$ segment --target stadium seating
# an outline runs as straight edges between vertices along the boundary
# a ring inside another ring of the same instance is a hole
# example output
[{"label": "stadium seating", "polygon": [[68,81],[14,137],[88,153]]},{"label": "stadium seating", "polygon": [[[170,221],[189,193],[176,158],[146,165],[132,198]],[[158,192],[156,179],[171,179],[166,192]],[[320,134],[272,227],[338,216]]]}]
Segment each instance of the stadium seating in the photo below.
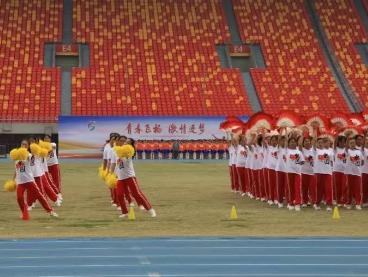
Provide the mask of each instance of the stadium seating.
[{"label": "stadium seating", "polygon": [[32,0],[23,1],[19,0],[0,0],[0,116],[2,120],[18,121],[55,121],[60,109],[59,99],[60,83],[60,73],[58,69],[47,69],[43,68],[43,52],[45,42],[61,40],[61,34],[62,0],[50,0],[46,1]]},{"label": "stadium seating", "polygon": [[340,93],[324,58],[310,23],[304,5],[304,0],[233,0],[234,8],[241,34],[242,40],[248,43],[260,43],[265,58],[267,69],[254,69],[250,71],[265,112],[276,113],[283,109],[293,110],[300,113],[321,112],[328,115],[337,111],[348,111],[348,107]]},{"label": "stadium seating", "polygon": [[[367,67],[363,62],[355,46],[356,43],[367,43],[367,35],[360,21],[359,16],[352,3],[352,0],[316,0],[316,8],[328,38],[343,71],[353,89],[365,107],[368,107],[368,72]],[[365,2],[366,7],[368,7],[367,2]]]},{"label": "stadium seating", "polygon": [[236,69],[222,69],[215,48],[215,43],[229,42],[229,33],[225,22],[220,0],[164,0],[148,1],[136,0],[122,1],[118,0],[106,1],[93,0],[89,1],[75,0],[73,12],[73,33],[75,42],[89,42],[91,54],[91,67],[74,69],[72,81],[72,110],[75,115],[216,115],[230,114],[239,115],[252,113],[242,81],[240,71]]}]

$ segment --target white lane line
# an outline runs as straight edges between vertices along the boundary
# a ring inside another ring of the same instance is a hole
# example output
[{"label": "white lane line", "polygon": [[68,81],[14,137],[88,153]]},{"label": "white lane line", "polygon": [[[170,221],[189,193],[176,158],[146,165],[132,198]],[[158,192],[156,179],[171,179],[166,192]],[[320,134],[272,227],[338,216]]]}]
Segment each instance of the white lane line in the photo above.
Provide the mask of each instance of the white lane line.
[{"label": "white lane line", "polygon": [[158,273],[148,273],[148,277],[160,277],[162,276]]},{"label": "white lane line", "polygon": [[[229,273],[225,274],[203,274],[165,274],[160,277],[229,277],[246,276],[250,277],[255,276],[253,277],[260,276],[287,276],[310,277],[323,276],[330,277],[328,276],[339,277],[346,277],[347,274],[333,273],[314,274],[312,273],[291,273],[293,274],[287,273],[283,274],[273,273],[263,273],[265,274],[260,273],[248,274],[244,275],[244,273],[238,273],[233,274]],[[133,275],[129,274],[129,275],[122,274],[116,275],[109,275],[105,274],[101,275],[87,274],[89,275],[51,275],[37,276],[40,277],[147,277],[147,274],[142,275],[142,274]],[[348,275],[350,277],[367,277],[367,274],[352,274],[348,274]]]},{"label": "white lane line", "polygon": [[148,258],[144,256],[140,256],[139,258],[138,256],[138,259],[140,263],[140,264],[145,265],[150,265],[151,263]]},{"label": "white lane line", "polygon": [[163,239],[159,238],[155,239],[125,239],[97,240],[89,239],[83,240],[36,240],[0,240],[0,244],[11,243],[23,243],[27,244],[38,243],[99,243],[136,242],[232,242],[230,241],[239,242],[295,242],[357,242],[368,242],[368,239],[356,239],[352,238],[342,239],[318,238],[320,239],[296,238],[275,239],[264,237],[266,238],[233,239],[232,238],[216,239],[200,239],[202,238],[194,239]]},{"label": "white lane line", "polygon": [[[220,267],[235,266],[250,266],[255,267],[262,266],[266,266],[295,267],[317,266],[320,267],[332,266],[341,267],[368,267],[368,263],[358,263],[341,264],[343,263],[333,264],[334,263],[328,264],[309,263],[301,264],[291,264],[269,263],[262,263],[258,264],[252,263],[230,263],[226,264],[212,263],[174,263],[170,264],[154,264],[149,266],[162,267],[176,267],[180,266],[203,267],[208,267],[210,266],[215,267],[222,266]],[[130,264],[84,264],[80,265],[60,264],[55,265],[20,265],[4,266],[0,266],[0,269],[23,268],[86,268],[109,267],[141,267],[141,264],[134,265]]]},{"label": "white lane line", "polygon": [[[115,250],[113,249],[120,250],[126,250],[159,249],[170,249],[171,251],[174,249],[367,249],[368,251],[368,246],[175,246],[171,247],[165,246],[143,246],[138,248],[132,247],[53,247],[52,250]],[[39,251],[49,251],[49,248],[0,248],[0,251],[32,251],[30,250]]]},{"label": "white lane line", "polygon": [[0,257],[0,260],[26,259],[48,259],[73,258],[89,259],[91,258],[150,258],[173,257],[210,257],[208,258],[215,257],[275,257],[368,257],[368,254],[307,254],[237,254],[239,255],[233,254],[228,255],[224,254],[208,254],[210,255],[204,254],[162,254],[164,255],[157,254],[151,255],[147,254],[146,257],[142,257],[141,255],[85,255],[78,256],[76,255],[58,256],[28,256],[8,257],[10,256],[4,257]]}]

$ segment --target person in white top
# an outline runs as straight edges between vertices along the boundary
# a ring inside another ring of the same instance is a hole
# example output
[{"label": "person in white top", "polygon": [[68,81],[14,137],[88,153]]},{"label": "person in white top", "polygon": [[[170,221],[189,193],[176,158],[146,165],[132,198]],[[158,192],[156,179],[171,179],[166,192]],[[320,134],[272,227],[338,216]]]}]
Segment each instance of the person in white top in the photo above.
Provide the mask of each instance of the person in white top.
[{"label": "person in white top", "polygon": [[262,159],[263,151],[263,145],[262,147],[263,137],[261,136],[254,136],[253,139],[252,144],[250,148],[250,152],[253,157],[252,164],[252,171],[254,190],[253,192],[256,199],[258,200],[265,201],[265,191],[263,186],[262,173],[262,163],[263,157]]},{"label": "person in white top", "polygon": [[231,168],[231,173],[232,181],[231,183],[232,187],[232,191],[235,193],[240,193],[240,189],[239,178],[236,168],[237,154],[238,153],[239,139],[237,136],[234,136],[231,141],[231,147],[229,147],[230,162]]},{"label": "person in white top", "polygon": [[[35,182],[38,188],[47,200],[47,197],[58,206],[62,205],[61,204],[61,199],[59,199],[56,193],[52,189],[48,183],[45,177],[45,172],[44,157],[40,157],[39,154],[31,153],[30,164],[31,169],[34,177]],[[31,193],[27,195],[27,199],[28,209],[31,210],[35,205],[36,200],[37,200],[36,196]],[[38,138],[31,136],[28,141],[29,145],[33,144],[38,144]]]},{"label": "person in white top", "polygon": [[349,138],[347,143],[348,147],[346,150],[346,163],[345,170],[347,189],[347,193],[346,206],[349,210],[353,202],[353,198],[355,201],[356,209],[361,210],[362,208],[362,173],[361,169],[364,163],[364,158],[361,149],[357,148],[356,142],[356,138]]},{"label": "person in white top", "polygon": [[[104,170],[108,171],[110,167],[110,163],[113,151],[113,147],[117,138],[118,138],[121,136],[117,133],[110,133],[108,142],[106,144],[104,147],[103,154],[103,170],[106,171]],[[116,196],[116,188],[110,188],[111,203],[113,207],[118,207],[118,205],[119,201],[117,201]]]},{"label": "person in white top", "polygon": [[305,162],[304,163],[302,167],[302,206],[304,207],[313,202],[312,199],[316,198],[315,197],[315,179],[313,167],[314,167],[314,150],[312,146],[312,138],[310,137],[304,137],[302,143],[302,148],[301,150],[303,154]]},{"label": "person in white top", "polygon": [[234,146],[232,145],[232,141],[229,141],[228,143],[228,147],[229,159],[228,164],[229,168],[230,182],[231,191],[234,192],[235,190],[234,180],[233,173],[232,165],[233,157],[235,150]]},{"label": "person in white top", "polygon": [[[51,216],[57,217],[58,216],[52,209],[43,195],[40,191],[35,183],[33,173],[30,165],[32,156],[30,153],[26,160],[19,160],[15,161],[15,180],[17,187],[16,191],[18,204],[22,213],[22,220],[29,220],[28,206],[26,205],[24,195],[25,191],[27,191],[27,195],[31,194],[40,202],[42,206],[49,214]],[[21,143],[21,147],[28,149],[29,145],[27,140],[23,140]]]},{"label": "person in white top", "polygon": [[363,194],[362,203],[363,207],[364,207],[368,206],[368,139],[366,136],[365,139],[365,144],[363,149],[364,163],[362,169],[362,188]]},{"label": "person in white top", "polygon": [[284,136],[279,136],[278,144],[277,161],[275,170],[276,172],[277,179],[276,183],[277,187],[277,197],[278,207],[281,208],[283,207],[283,203],[285,195],[286,183],[287,183],[286,162],[286,137]]},{"label": "person in white top", "polygon": [[278,135],[275,135],[271,136],[269,145],[267,147],[267,163],[266,165],[268,169],[268,185],[269,201],[273,202],[274,204],[278,204],[277,195],[277,182],[276,167],[278,160],[278,146],[277,148],[278,140]]},{"label": "person in white top", "polygon": [[[128,214],[128,210],[124,198],[125,198],[125,194],[131,192],[132,196],[136,201],[138,205],[142,205],[149,213],[152,217],[156,217],[156,213],[155,211],[146,197],[140,189],[135,175],[135,171],[133,165],[133,158],[118,158],[112,166],[112,171],[114,172],[116,166],[117,180],[118,178],[116,194],[117,192],[117,199],[120,203],[122,214],[118,217],[125,218]],[[125,143],[134,146],[134,139],[128,138]]]},{"label": "person in white top", "polygon": [[273,200],[271,200],[269,188],[268,179],[268,170],[269,172],[268,165],[268,146],[270,142],[270,138],[271,138],[269,133],[265,133],[267,134],[262,135],[263,139],[262,146],[262,151],[261,155],[262,159],[262,165],[261,182],[263,186],[264,193],[264,197],[267,202],[269,205],[273,205]]},{"label": "person in white top", "polygon": [[242,196],[245,196],[246,192],[247,182],[245,166],[246,162],[247,154],[246,148],[245,141],[246,140],[244,136],[240,136],[240,143],[237,149],[236,162],[236,168],[239,181],[239,186],[242,193]]},{"label": "person in white top", "polygon": [[293,210],[300,211],[302,200],[302,194],[301,185],[302,187],[301,179],[302,167],[304,163],[304,157],[303,153],[299,150],[298,145],[298,139],[295,135],[291,133],[288,139],[286,155],[286,163],[287,177],[288,191],[289,195],[287,196],[288,202],[288,206],[289,210]]},{"label": "person in white top", "polygon": [[325,138],[319,137],[316,142],[316,145],[314,161],[314,173],[316,177],[316,197],[314,200],[314,208],[319,211],[320,207],[319,206],[322,200],[323,196],[327,206],[326,210],[330,211],[332,210],[333,192],[332,176],[333,164],[334,153],[331,147],[331,142],[329,138]]},{"label": "person in white top", "polygon": [[335,140],[334,158],[333,163],[333,183],[334,195],[336,203],[340,206],[345,204],[346,199],[345,195],[346,179],[345,173],[346,159],[346,136],[337,136]]},{"label": "person in white top", "polygon": [[57,147],[56,143],[51,142],[51,138],[48,134],[44,136],[44,141],[49,142],[50,142],[52,146],[52,150],[49,153],[47,159],[47,164],[49,172],[51,175],[54,183],[60,194],[61,192],[61,179],[60,168],[57,155]]}]

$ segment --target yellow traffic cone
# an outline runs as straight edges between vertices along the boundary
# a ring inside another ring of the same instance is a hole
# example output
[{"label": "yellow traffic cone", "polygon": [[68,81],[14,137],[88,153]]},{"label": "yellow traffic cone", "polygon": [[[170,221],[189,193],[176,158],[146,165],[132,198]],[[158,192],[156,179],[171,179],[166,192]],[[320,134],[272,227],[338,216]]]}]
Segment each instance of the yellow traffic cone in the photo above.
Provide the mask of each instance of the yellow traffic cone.
[{"label": "yellow traffic cone", "polygon": [[236,206],[232,206],[231,212],[230,215],[230,219],[233,220],[237,219],[238,218],[237,211],[235,207]]},{"label": "yellow traffic cone", "polygon": [[128,215],[128,219],[131,220],[135,220],[136,219],[135,214],[134,207],[130,207]]},{"label": "yellow traffic cone", "polygon": [[340,216],[339,212],[338,207],[334,207],[333,214],[332,218],[338,220],[340,219]]}]

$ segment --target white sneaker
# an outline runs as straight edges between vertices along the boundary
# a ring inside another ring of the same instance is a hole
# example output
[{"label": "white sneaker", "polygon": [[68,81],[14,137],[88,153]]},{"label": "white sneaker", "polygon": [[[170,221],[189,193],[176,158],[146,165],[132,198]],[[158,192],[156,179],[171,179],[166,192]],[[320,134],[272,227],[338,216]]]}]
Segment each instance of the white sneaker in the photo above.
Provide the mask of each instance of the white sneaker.
[{"label": "white sneaker", "polygon": [[306,208],[307,206],[307,204],[302,204],[301,206],[302,208]]},{"label": "white sneaker", "polygon": [[268,200],[267,202],[269,205],[273,205],[274,204],[272,200]]},{"label": "white sneaker", "polygon": [[57,199],[57,201],[55,203],[56,206],[59,207],[61,206],[62,202],[60,199]]},{"label": "white sneaker", "polygon": [[351,208],[351,205],[346,205],[348,204],[344,205],[344,207],[348,210],[352,209]]},{"label": "white sneaker", "polygon": [[357,210],[362,210],[362,206],[360,205],[356,205],[355,208]]},{"label": "white sneaker", "polygon": [[135,207],[135,203],[134,202],[130,202],[132,203],[129,203],[130,208],[131,207]]},{"label": "white sneaker", "polygon": [[32,208],[36,208],[36,202],[34,202],[31,206]]},{"label": "white sneaker", "polygon": [[295,209],[295,207],[291,205],[289,205],[288,208],[290,211]]},{"label": "white sneaker", "polygon": [[249,194],[250,199],[254,199],[254,196],[251,194]]},{"label": "white sneaker", "polygon": [[63,198],[61,193],[60,193],[58,195],[57,193],[58,200],[59,198],[62,202]]},{"label": "white sneaker", "polygon": [[113,208],[114,207],[117,207],[117,204],[116,203],[112,203]]},{"label": "white sneaker", "polygon": [[156,217],[157,216],[155,210],[152,208],[148,211],[151,216],[152,217]]},{"label": "white sneaker", "polygon": [[120,211],[122,210],[120,206],[117,206],[117,210]]},{"label": "white sneaker", "polygon": [[321,210],[320,206],[319,206],[315,204],[314,203],[313,208],[316,210]]},{"label": "white sneaker", "polygon": [[32,206],[28,206],[27,210],[30,211],[32,210]]},{"label": "white sneaker", "polygon": [[296,205],[295,207],[295,211],[299,211],[297,212],[301,211],[301,209],[300,205]]},{"label": "white sneaker", "polygon": [[141,210],[145,210],[145,207],[142,205],[140,205],[139,208]]},{"label": "white sneaker", "polygon": [[266,199],[262,197],[260,200],[263,202],[267,201],[266,200]]},{"label": "white sneaker", "polygon": [[280,203],[276,200],[275,200],[272,202],[276,205],[278,205]]},{"label": "white sneaker", "polygon": [[326,211],[332,211],[332,209],[329,205],[326,209]]},{"label": "white sneaker", "polygon": [[242,193],[241,195],[242,197],[246,196],[246,193]]},{"label": "white sneaker", "polygon": [[278,208],[283,208],[283,203],[278,203]]},{"label": "white sneaker", "polygon": [[52,217],[58,218],[59,217],[57,213],[53,211],[52,210],[49,214],[51,218]]},{"label": "white sneaker", "polygon": [[128,214],[123,214],[119,215],[119,218],[124,218],[128,217]]}]

